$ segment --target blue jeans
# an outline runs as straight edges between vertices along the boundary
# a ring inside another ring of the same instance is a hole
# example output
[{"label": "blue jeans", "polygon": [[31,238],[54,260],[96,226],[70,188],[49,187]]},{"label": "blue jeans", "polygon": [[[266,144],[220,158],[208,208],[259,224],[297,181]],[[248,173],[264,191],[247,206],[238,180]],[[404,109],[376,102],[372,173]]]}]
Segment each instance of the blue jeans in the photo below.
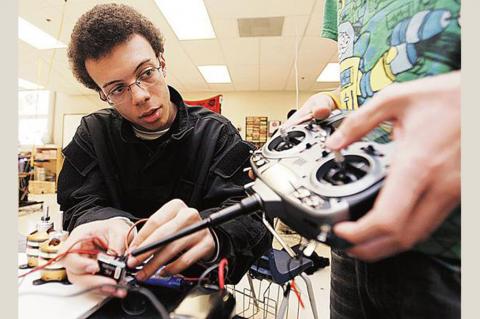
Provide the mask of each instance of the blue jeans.
[{"label": "blue jeans", "polygon": [[330,318],[335,319],[352,319],[397,318],[401,319],[460,318],[461,275],[460,268],[460,261],[434,258],[418,252],[408,252],[373,263],[365,263],[349,257],[342,250],[332,250],[331,286],[330,303]]}]

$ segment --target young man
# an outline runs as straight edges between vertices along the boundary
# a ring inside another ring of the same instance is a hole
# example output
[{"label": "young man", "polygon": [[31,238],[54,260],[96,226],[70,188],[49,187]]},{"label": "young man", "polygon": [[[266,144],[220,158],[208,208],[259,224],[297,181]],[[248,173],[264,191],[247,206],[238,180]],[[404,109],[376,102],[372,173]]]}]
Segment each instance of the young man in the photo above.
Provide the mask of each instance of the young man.
[{"label": "young man", "polygon": [[[200,107],[186,107],[178,91],[166,84],[166,65],[162,35],[150,21],[130,7],[116,4],[96,5],[81,17],[74,27],[68,52],[74,75],[85,86],[98,92],[100,98],[112,106],[84,117],[72,141],[64,150],[65,160],[58,183],[58,201],[64,214],[64,227],[71,232],[66,247],[77,241],[94,235],[104,239],[112,250],[120,254],[175,233],[244,196],[243,185],[249,181],[242,169],[247,166],[251,146],[242,140],[233,125],[222,116]],[[271,238],[257,215],[238,218],[218,227],[201,231],[156,250],[137,277],[140,281],[146,279],[162,267],[165,274],[176,274],[199,262],[207,263],[217,262],[221,256],[229,259],[229,280],[237,282],[248,268],[270,245]],[[114,282],[108,278],[95,275],[99,269],[96,260],[87,255],[70,254],[64,260],[69,280],[76,284],[91,286]],[[140,218],[149,218],[143,226],[127,248],[124,244],[130,225]],[[128,265],[132,267],[143,262],[152,255],[148,253],[135,258],[129,257]],[[106,289],[107,293],[124,296],[125,292]],[[79,243],[76,248],[89,248],[88,244]]]},{"label": "young man", "polygon": [[335,234],[355,244],[348,252],[332,249],[331,318],[460,318],[460,68],[460,1],[451,0],[417,1],[388,0],[374,2],[368,1],[326,0],[323,35],[338,42],[341,75],[340,88],[333,92],[314,95],[286,124],[291,124],[307,116],[324,117],[335,107],[354,111],[326,143],[331,150],[340,150],[365,135],[383,121],[391,121],[396,144],[395,155],[385,184],[371,211],[356,222],[340,223],[334,227]]}]

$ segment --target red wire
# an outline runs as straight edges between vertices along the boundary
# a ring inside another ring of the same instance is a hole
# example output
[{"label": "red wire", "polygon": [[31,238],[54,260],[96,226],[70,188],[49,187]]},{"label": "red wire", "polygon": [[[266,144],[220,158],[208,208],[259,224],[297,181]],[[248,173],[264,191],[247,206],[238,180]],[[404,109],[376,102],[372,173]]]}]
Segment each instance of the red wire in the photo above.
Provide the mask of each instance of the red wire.
[{"label": "red wire", "polygon": [[299,292],[296,287],[294,279],[292,279],[291,282],[291,287],[295,294],[298,300],[300,305],[301,305],[302,309],[304,309],[304,304],[301,298],[301,296]]},{"label": "red wire", "polygon": [[55,262],[57,262],[68,254],[72,253],[85,254],[95,255],[99,253],[99,250],[95,249],[93,250],[77,249],[73,249],[74,246],[81,242],[86,241],[92,241],[92,243],[98,246],[103,249],[108,249],[108,245],[99,237],[95,236],[96,237],[86,238],[80,239],[75,242],[64,252],[49,260],[45,264],[36,267],[25,273],[21,275],[17,276],[17,278],[21,278],[39,270],[41,270]]},{"label": "red wire", "polygon": [[228,266],[228,261],[226,258],[222,258],[219,263],[218,278],[219,283],[219,287],[220,289],[224,289],[225,283],[225,275],[224,271],[226,266]]}]

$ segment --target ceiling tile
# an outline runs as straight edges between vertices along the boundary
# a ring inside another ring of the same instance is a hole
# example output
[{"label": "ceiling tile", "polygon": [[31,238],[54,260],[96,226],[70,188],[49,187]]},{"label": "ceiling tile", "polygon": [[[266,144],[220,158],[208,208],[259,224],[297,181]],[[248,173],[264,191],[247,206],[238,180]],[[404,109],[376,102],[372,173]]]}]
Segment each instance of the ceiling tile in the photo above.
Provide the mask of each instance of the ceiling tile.
[{"label": "ceiling tile", "polygon": [[239,38],[235,39],[225,39],[220,42],[221,47],[225,57],[225,60],[229,65],[234,66],[235,64],[248,65],[253,65],[257,66],[259,63],[259,57],[260,39],[256,38]]},{"label": "ceiling tile", "polygon": [[205,65],[212,65],[225,64],[225,61],[221,47],[217,39],[210,40],[200,40],[182,41],[181,44],[185,52],[190,58],[190,59],[196,66]]},{"label": "ceiling tile", "polygon": [[282,68],[277,65],[273,64],[264,64],[260,66],[260,81],[259,86],[260,90],[283,90],[286,83],[287,77],[288,79],[289,70],[285,68]]}]

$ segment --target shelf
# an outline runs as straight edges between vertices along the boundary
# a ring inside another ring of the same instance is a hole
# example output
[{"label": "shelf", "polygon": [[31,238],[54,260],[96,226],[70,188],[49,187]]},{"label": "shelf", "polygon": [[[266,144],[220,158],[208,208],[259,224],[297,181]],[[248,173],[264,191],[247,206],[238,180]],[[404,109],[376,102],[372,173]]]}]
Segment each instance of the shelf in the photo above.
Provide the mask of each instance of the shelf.
[{"label": "shelf", "polygon": [[37,146],[33,149],[32,156],[32,164],[34,168],[33,180],[30,182],[35,182],[32,187],[31,192],[34,193],[47,193],[56,191],[58,176],[63,165],[63,156],[61,147],[51,144],[49,145]]}]

